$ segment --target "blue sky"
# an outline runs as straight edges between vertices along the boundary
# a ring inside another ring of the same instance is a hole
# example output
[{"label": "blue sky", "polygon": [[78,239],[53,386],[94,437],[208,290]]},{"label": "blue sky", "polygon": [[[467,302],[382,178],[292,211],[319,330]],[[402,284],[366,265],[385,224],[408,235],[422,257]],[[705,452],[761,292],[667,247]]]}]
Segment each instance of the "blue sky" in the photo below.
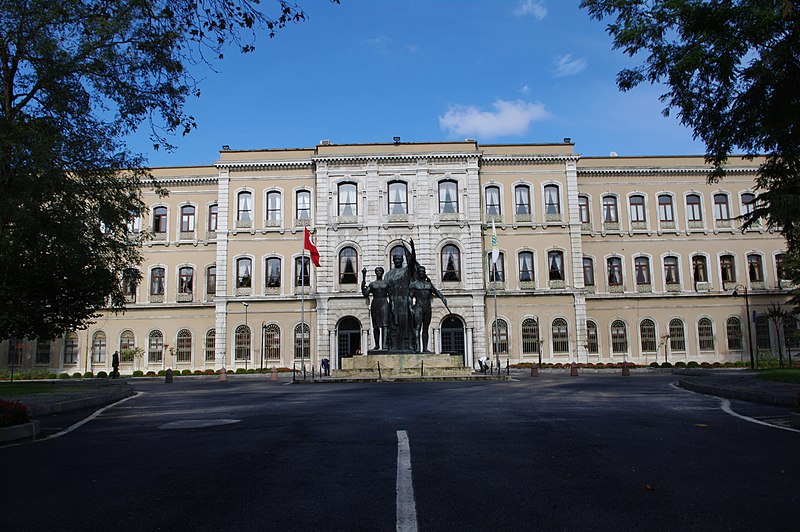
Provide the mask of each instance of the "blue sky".
[{"label": "blue sky", "polygon": [[409,142],[475,139],[481,144],[550,143],[571,137],[577,153],[585,155],[701,155],[705,149],[673,116],[663,118],[658,98],[664,88],[643,85],[625,94],[618,91],[614,80],[619,69],[635,64],[620,51],[613,50],[603,22],[592,21],[575,0],[343,0],[339,6],[324,0],[299,0],[310,20],[281,30],[274,39],[260,38],[253,53],[242,56],[232,51],[212,69],[196,68],[202,95],[189,101],[187,109],[198,120],[198,130],[173,140],[178,149],[171,153],[153,152],[144,133],[130,138],[131,147],[148,155],[151,166],[202,165],[214,162],[222,145],[237,149],[273,149],[315,146],[322,138],[337,143],[389,143],[396,135]]}]

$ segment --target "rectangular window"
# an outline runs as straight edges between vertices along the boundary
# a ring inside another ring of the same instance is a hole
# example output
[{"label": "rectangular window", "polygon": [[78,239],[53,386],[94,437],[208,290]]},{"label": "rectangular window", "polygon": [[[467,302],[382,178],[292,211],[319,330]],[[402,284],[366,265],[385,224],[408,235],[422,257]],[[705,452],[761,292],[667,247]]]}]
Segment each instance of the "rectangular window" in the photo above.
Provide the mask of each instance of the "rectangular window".
[{"label": "rectangular window", "polygon": [[674,222],[674,213],[673,206],[672,197],[668,195],[662,195],[658,197],[659,209],[659,218],[661,222]]},{"label": "rectangular window", "polygon": [[618,223],[617,198],[614,196],[605,196],[603,199],[603,223]]},{"label": "rectangular window", "polygon": [[589,198],[585,196],[579,196],[579,212],[580,220],[582,224],[590,224],[590,217]]},{"label": "rectangular window", "polygon": [[192,206],[185,206],[181,208],[181,232],[187,233],[190,232],[194,232],[195,228],[195,208]]},{"label": "rectangular window", "polygon": [[749,280],[752,282],[764,282],[762,263],[760,255],[748,255],[748,266]]},{"label": "rectangular window", "polygon": [[734,257],[730,255],[720,256],[720,270],[721,278],[723,283],[732,283],[736,281],[735,264]]},{"label": "rectangular window", "polygon": [[644,197],[639,195],[635,195],[630,197],[630,210],[631,222],[636,223],[646,223],[645,202]]},{"label": "rectangular window", "polygon": [[593,260],[590,258],[583,258],[583,268],[584,282],[585,286],[595,286],[595,281],[593,264]]},{"label": "rectangular window", "polygon": [[214,204],[209,207],[208,230],[210,232],[216,232],[218,225],[218,205]]}]

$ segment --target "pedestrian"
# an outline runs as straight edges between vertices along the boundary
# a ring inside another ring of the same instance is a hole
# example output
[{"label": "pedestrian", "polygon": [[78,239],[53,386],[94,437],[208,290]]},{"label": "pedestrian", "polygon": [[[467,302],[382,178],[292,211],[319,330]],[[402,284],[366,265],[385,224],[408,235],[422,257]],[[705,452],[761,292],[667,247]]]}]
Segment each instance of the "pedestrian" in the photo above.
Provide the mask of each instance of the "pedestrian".
[{"label": "pedestrian", "polygon": [[329,362],[330,362],[328,358],[323,358],[322,361],[322,367],[324,376],[329,376],[330,374],[330,366]]},{"label": "pedestrian", "polygon": [[481,371],[484,375],[486,373],[489,367],[488,364],[489,359],[487,355],[484,354],[480,359],[479,357],[479,363]]},{"label": "pedestrian", "polygon": [[119,355],[118,351],[115,351],[112,356],[112,378],[117,378],[119,375],[119,370],[118,372],[120,362]]}]

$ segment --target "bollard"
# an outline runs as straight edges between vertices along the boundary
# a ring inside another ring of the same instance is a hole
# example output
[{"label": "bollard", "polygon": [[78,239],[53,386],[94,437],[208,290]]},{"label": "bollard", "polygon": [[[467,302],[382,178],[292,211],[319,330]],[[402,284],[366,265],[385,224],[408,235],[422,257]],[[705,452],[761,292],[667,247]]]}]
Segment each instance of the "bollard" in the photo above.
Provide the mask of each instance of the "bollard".
[{"label": "bollard", "polygon": [[538,366],[534,364],[535,365],[531,365],[531,377],[538,377],[539,375]]},{"label": "bollard", "polygon": [[227,380],[227,373],[225,368],[223,367],[220,374],[220,382],[226,382]]},{"label": "bollard", "polygon": [[278,375],[277,368],[273,366],[270,379],[274,381],[277,381],[278,379]]},{"label": "bollard", "polygon": [[573,362],[570,366],[570,376],[577,376],[578,374],[578,368],[577,363]]},{"label": "bollard", "polygon": [[166,372],[165,379],[165,383],[173,383],[173,371],[170,367]]},{"label": "bollard", "polygon": [[382,376],[381,371],[380,361],[378,361],[377,366],[379,376],[379,380],[382,380]]},{"label": "bollard", "polygon": [[424,374],[424,360],[421,361],[420,372],[420,378],[423,378]]},{"label": "bollard", "polygon": [[627,362],[623,362],[622,373],[623,376],[629,376],[630,374],[630,370],[628,366]]}]

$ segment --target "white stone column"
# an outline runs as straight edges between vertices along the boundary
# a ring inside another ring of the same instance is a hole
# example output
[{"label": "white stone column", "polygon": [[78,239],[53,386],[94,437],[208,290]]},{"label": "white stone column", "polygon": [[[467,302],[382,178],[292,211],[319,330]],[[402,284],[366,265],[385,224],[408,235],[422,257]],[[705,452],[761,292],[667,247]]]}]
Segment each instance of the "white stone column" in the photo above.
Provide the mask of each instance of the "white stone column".
[{"label": "white stone column", "polygon": [[473,328],[466,328],[465,351],[466,349],[466,366],[470,367],[474,367],[474,361],[473,338]]}]

